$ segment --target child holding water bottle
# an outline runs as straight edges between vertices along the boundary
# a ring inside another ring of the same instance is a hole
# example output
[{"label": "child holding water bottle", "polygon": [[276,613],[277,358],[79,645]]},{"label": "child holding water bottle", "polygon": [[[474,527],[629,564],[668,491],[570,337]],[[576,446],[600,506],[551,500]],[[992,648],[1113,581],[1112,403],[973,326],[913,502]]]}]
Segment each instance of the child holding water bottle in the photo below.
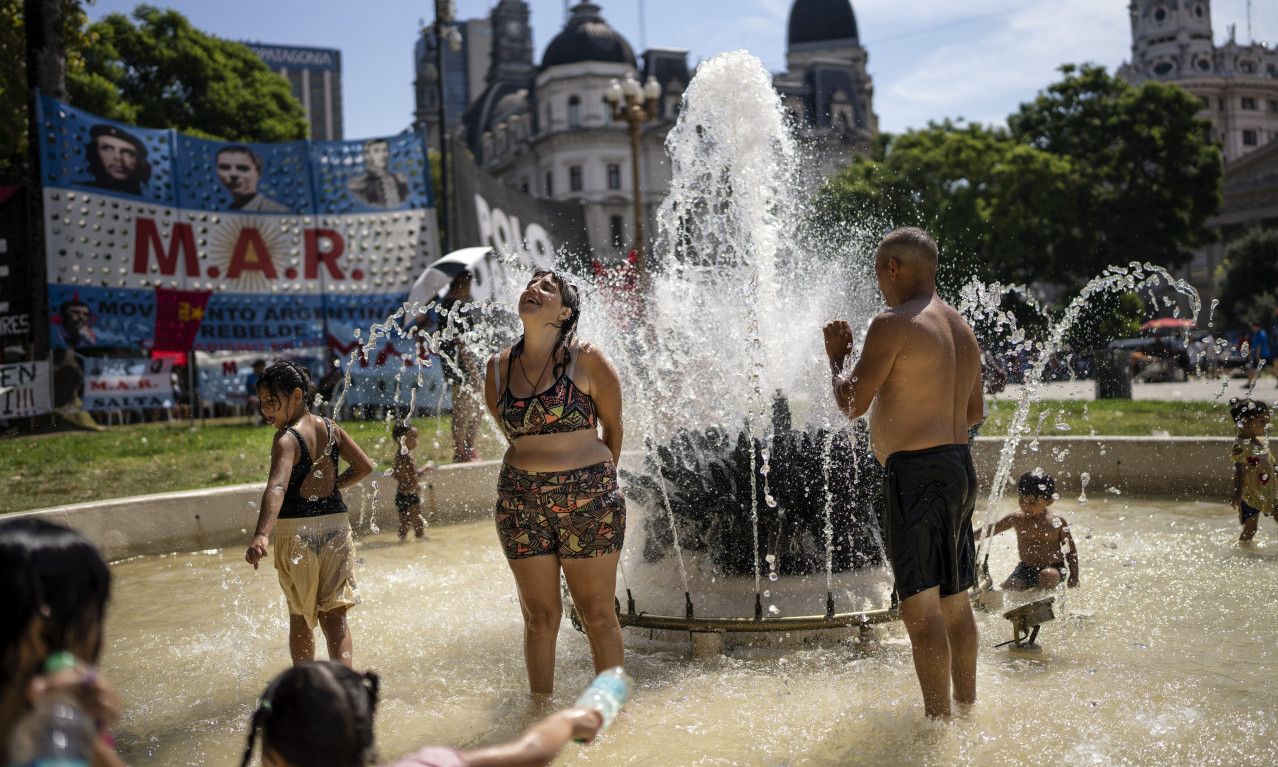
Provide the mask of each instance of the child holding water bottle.
[{"label": "child holding water bottle", "polygon": [[[359,673],[333,662],[301,663],[280,674],[268,685],[250,723],[248,741],[241,767],[250,765],[257,737],[261,737],[262,763],[270,767],[363,767],[376,763],[372,728],[381,683],[374,672]],[[629,693],[629,680],[620,669],[609,669],[583,695],[578,705],[546,716],[509,743],[463,752],[444,747],[427,747],[390,763],[387,767],[498,767],[504,765],[548,765],[569,740],[590,741],[604,728]]]}]

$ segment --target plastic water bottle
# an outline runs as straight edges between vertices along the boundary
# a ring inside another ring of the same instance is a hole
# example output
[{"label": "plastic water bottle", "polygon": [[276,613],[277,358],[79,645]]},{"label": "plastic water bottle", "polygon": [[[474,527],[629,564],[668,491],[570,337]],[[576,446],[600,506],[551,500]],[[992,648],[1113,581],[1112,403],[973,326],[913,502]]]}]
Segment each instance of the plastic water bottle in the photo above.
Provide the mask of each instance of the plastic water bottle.
[{"label": "plastic water bottle", "polygon": [[[98,736],[96,726],[92,718],[83,711],[70,693],[58,693],[44,696],[30,713],[18,721],[10,735],[9,767],[86,767],[91,763],[95,742]],[[49,674],[75,664],[74,658],[62,658],[67,653],[56,653],[45,662],[45,673]]]},{"label": "plastic water bottle", "polygon": [[621,708],[628,699],[633,683],[622,667],[618,666],[607,669],[599,674],[575,701],[575,706],[594,708],[602,714],[603,723],[597,732],[601,733],[608,728]]}]

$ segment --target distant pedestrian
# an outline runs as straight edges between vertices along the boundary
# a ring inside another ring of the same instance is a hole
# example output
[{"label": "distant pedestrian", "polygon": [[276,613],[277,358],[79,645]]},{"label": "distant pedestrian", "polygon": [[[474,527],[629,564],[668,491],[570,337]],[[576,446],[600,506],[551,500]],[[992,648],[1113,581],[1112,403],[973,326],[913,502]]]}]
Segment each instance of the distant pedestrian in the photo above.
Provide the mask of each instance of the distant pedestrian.
[{"label": "distant pedestrian", "polygon": [[1259,322],[1251,322],[1252,333],[1250,343],[1248,375],[1248,387],[1252,387],[1258,374],[1262,372],[1268,372],[1278,380],[1278,372],[1274,367],[1274,362],[1269,339],[1266,331]]},{"label": "distant pedestrian", "polygon": [[398,537],[401,541],[406,538],[410,523],[417,539],[423,539],[425,524],[421,508],[419,476],[434,469],[430,461],[420,469],[416,466],[413,451],[417,448],[418,430],[408,420],[397,422],[391,433],[398,447],[393,463],[393,475],[397,483],[397,489],[394,501],[399,518],[398,529]]},{"label": "distant pedestrian", "polygon": [[476,356],[468,341],[467,335],[475,328],[476,314],[471,292],[473,276],[469,270],[462,270],[452,279],[448,291],[429,315],[430,331],[439,333],[439,353],[444,379],[451,388],[452,402],[452,434],[454,445],[454,463],[471,462],[480,460],[475,447],[483,415],[477,387],[483,379]]},{"label": "distant pedestrian", "polygon": [[1239,541],[1245,543],[1251,541],[1255,534],[1261,512],[1272,517],[1275,511],[1275,494],[1278,484],[1273,478],[1274,460],[1269,450],[1266,432],[1270,418],[1270,410],[1266,402],[1245,398],[1232,400],[1230,412],[1237,428],[1237,436],[1231,452],[1231,458],[1235,465],[1234,491],[1229,504],[1239,510],[1239,520],[1243,527]]}]

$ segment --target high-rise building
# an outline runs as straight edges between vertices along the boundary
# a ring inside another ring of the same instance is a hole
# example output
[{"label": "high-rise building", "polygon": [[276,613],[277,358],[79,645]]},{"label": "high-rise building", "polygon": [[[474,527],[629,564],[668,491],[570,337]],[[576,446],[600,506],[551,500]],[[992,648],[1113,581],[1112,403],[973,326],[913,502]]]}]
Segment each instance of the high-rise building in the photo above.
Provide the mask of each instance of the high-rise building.
[{"label": "high-rise building", "polygon": [[489,19],[471,19],[456,22],[452,25],[458,34],[452,42],[445,40],[442,50],[437,49],[435,31],[430,27],[422,30],[414,47],[415,95],[414,128],[425,130],[429,148],[439,151],[439,64],[442,56],[445,100],[444,107],[446,119],[450,128],[457,124],[472,100],[484,89],[490,60],[492,55],[492,26]]},{"label": "high-rise building", "polygon": [[304,106],[310,127],[310,137],[315,140],[343,140],[341,68],[341,52],[337,49],[274,45],[258,43],[245,44],[266,63],[269,68],[288,79],[292,87],[292,93]]}]

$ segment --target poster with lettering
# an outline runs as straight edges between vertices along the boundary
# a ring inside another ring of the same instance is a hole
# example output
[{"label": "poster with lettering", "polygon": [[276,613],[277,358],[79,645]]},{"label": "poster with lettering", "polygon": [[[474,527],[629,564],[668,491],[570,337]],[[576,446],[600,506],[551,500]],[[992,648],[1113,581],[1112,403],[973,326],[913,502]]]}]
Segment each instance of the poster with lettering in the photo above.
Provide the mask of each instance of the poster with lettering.
[{"label": "poster with lettering", "polygon": [[313,382],[318,382],[324,373],[324,361],[321,349],[299,349],[280,355],[265,355],[258,353],[211,353],[196,352],[197,384],[201,401],[234,405],[245,405],[248,401],[247,381],[255,362],[261,361],[269,365],[283,358],[304,365],[309,371]]},{"label": "poster with lettering", "polygon": [[0,420],[40,415],[51,411],[51,388],[48,361],[37,361],[0,365]]},{"label": "poster with lettering", "polygon": [[[438,256],[438,239],[428,167],[420,133],[351,142],[228,143],[115,123],[44,97],[40,104],[51,335],[53,348],[130,348],[142,353],[155,347],[158,288],[209,294],[190,345],[195,351],[269,352],[308,347],[328,348],[345,355],[356,345],[354,331],[380,323],[400,307],[417,275]],[[172,326],[172,317],[162,317],[161,326]]]},{"label": "poster with lettering", "polygon": [[127,358],[86,358],[84,369],[85,377],[83,397],[83,409],[88,411],[122,409],[168,408],[173,406],[172,357],[151,359]]}]

